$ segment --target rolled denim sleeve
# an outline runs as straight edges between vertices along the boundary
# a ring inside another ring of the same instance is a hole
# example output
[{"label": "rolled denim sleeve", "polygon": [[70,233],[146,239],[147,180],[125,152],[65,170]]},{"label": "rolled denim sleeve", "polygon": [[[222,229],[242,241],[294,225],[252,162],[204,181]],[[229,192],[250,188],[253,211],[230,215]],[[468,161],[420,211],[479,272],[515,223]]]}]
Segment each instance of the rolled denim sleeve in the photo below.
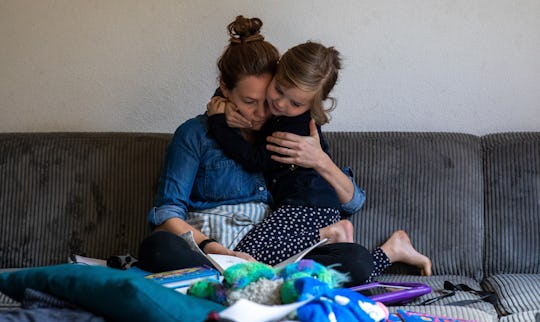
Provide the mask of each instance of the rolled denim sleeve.
[{"label": "rolled denim sleeve", "polygon": [[171,142],[168,147],[163,168],[160,176],[156,198],[154,206],[149,212],[147,218],[150,224],[157,226],[169,219],[176,217],[185,220],[188,209],[189,199],[200,162],[200,144],[196,143],[200,140],[196,136],[201,132],[198,128],[197,123],[188,121],[179,127],[175,133]]},{"label": "rolled denim sleeve", "polygon": [[351,168],[346,167],[341,170],[350,178],[352,182],[354,187],[354,191],[352,199],[346,203],[341,205],[342,211],[346,213],[351,215],[357,212],[362,206],[365,201],[365,191],[359,187],[354,179]]},{"label": "rolled denim sleeve", "polygon": [[172,218],[179,218],[185,221],[186,217],[186,213],[183,208],[175,205],[163,205],[158,207],[152,207],[148,214],[147,219],[150,224],[154,226],[158,226],[168,220]]}]

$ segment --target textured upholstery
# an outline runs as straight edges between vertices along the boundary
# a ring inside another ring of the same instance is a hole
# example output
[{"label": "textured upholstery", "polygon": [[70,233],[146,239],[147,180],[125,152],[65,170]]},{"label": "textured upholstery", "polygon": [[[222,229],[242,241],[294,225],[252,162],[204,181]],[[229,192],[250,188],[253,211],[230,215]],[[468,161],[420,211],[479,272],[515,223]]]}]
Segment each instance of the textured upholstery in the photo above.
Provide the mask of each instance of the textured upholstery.
[{"label": "textured upholstery", "polygon": [[485,265],[485,270],[488,275],[503,273],[540,273],[540,133],[504,133],[486,136],[483,140],[483,148],[485,152],[484,168],[486,192],[486,207],[485,211],[486,229],[485,238],[486,242]]},{"label": "textured upholstery", "polygon": [[485,289],[496,292],[500,298],[497,309],[504,315],[506,315],[531,310],[540,310],[540,298],[539,294],[540,286],[540,276],[537,274],[498,274],[487,278],[483,283]]},{"label": "textured upholstery", "polygon": [[89,133],[29,134],[0,134],[0,213],[1,217],[0,236],[0,267],[29,267],[66,262],[71,252],[103,259],[113,254],[135,253],[138,245],[149,229],[145,220],[146,212],[152,205],[160,169],[170,136],[161,134],[156,135]]},{"label": "textured upholstery", "polygon": [[366,192],[366,202],[358,214],[352,217],[356,230],[355,240],[364,245],[372,248],[379,245],[395,230],[404,229],[410,234],[417,249],[432,258],[434,274],[464,275],[480,279],[482,274],[483,226],[483,199],[482,160],[479,137],[463,134],[421,133],[353,133],[328,133],[327,137],[335,158],[342,165],[351,166],[360,185]]},{"label": "textured upholstery", "polygon": [[507,316],[502,317],[499,322],[525,322],[523,321],[532,322],[540,322],[540,310],[534,310],[536,311],[532,311],[522,312],[518,313]]}]

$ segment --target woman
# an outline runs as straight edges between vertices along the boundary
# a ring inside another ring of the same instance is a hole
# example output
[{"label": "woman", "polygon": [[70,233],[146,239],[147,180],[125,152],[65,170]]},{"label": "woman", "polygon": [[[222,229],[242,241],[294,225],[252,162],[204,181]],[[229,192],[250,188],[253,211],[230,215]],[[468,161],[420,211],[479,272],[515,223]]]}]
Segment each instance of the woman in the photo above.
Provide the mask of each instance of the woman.
[{"label": "woman", "polygon": [[[346,168],[343,173],[326,154],[326,163],[316,168],[291,165],[273,160],[272,157],[289,153],[285,147],[280,154],[271,153],[267,148],[266,137],[275,132],[287,132],[305,136],[310,134],[310,121],[314,120],[318,123],[313,131],[318,133],[322,150],[327,153],[328,147],[321,131],[321,125],[326,123],[329,119],[328,111],[324,105],[337,80],[341,62],[340,53],[332,47],[327,47],[319,43],[309,42],[292,47],[281,56],[276,73],[267,91],[268,108],[273,116],[264,125],[258,133],[256,143],[251,143],[246,140],[234,129],[226,125],[223,104],[208,104],[209,126],[212,134],[228,156],[241,164],[247,171],[262,171],[274,202],[271,213],[240,242],[237,249],[250,254],[259,261],[274,265],[288,258],[320,241],[320,229],[339,222],[341,218],[351,216],[359,211],[365,199],[365,194],[354,182],[350,176],[351,170]],[[221,89],[223,96],[228,97],[228,89],[222,82]]]},{"label": "woman", "polygon": [[[194,239],[205,253],[227,254],[253,260],[250,255],[232,250],[213,239],[221,233],[204,233],[189,223],[191,213],[214,217],[224,215],[232,215],[226,218],[252,218],[252,224],[260,221],[269,210],[270,196],[267,191],[262,174],[245,172],[237,163],[225,156],[219,146],[209,134],[205,115],[200,115],[181,125],[176,131],[168,148],[165,164],[160,179],[155,206],[149,213],[148,219],[155,232],[142,242],[139,254],[139,268],[154,272],[163,271],[206,264],[210,265],[206,258],[189,249],[186,243],[178,235],[189,231],[193,232]],[[247,140],[253,139],[253,131],[258,130],[269,116],[265,107],[266,89],[274,74],[279,55],[275,47],[265,41],[260,32],[261,22],[258,18],[247,19],[240,16],[228,26],[231,37],[230,43],[218,62],[220,80],[228,90],[228,99],[234,103],[241,114],[249,120],[251,127],[239,130]],[[372,256],[365,248],[352,243],[348,248],[354,248],[353,252],[332,249],[337,244],[325,245],[327,253],[317,255],[332,259],[332,263],[340,264],[343,270],[350,271],[354,282],[365,281],[373,270]],[[291,137],[279,134],[275,139],[277,143],[294,140],[295,144],[300,142],[297,152],[303,159],[296,157],[297,162],[307,165],[317,162],[304,152],[308,151],[314,156],[321,156],[320,148],[310,144],[311,137]],[[329,238],[332,242],[352,241],[352,224],[347,221],[341,221],[331,226],[322,228],[320,232],[322,238]],[[344,175],[349,184],[351,180]]]}]

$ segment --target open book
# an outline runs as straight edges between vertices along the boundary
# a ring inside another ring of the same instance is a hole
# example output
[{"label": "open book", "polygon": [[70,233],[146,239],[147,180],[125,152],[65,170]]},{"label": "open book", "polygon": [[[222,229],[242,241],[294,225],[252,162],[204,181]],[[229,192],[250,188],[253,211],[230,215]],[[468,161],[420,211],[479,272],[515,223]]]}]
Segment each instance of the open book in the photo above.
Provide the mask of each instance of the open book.
[{"label": "open book", "polygon": [[[193,237],[193,233],[190,231],[180,235],[180,236],[187,241],[191,249],[201,254],[207,258],[221,273],[229,267],[235,264],[247,262],[247,260],[237,257],[228,255],[216,254],[206,254],[200,250],[198,246]],[[296,254],[277,264],[272,267],[277,268],[282,268],[288,264],[298,262],[307,254],[312,250],[317,247],[325,244],[329,239],[322,239],[322,240]]]}]

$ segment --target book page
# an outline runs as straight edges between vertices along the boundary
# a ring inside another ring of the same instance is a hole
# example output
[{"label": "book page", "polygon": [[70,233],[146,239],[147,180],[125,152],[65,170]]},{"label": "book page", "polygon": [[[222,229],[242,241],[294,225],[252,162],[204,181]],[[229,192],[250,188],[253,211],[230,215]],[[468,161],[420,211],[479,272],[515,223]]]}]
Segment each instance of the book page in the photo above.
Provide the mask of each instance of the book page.
[{"label": "book page", "polygon": [[179,237],[183,238],[188,244],[191,250],[200,254],[203,256],[207,256],[206,255],[198,246],[194,239],[192,230],[187,232],[179,235]]},{"label": "book page", "polygon": [[281,262],[273,266],[275,268],[281,268],[289,264],[294,263],[299,261],[308,253],[315,248],[325,244],[328,240],[327,238],[323,239],[311,246]]},{"label": "book page", "polygon": [[242,258],[229,255],[217,254],[207,254],[206,256],[209,260],[221,273],[229,267],[236,264],[240,263],[244,263],[248,262],[248,261]]},{"label": "book page", "polygon": [[94,266],[100,266],[107,267],[107,261],[102,259],[91,258],[78,255],[72,255],[68,260],[68,262],[72,263],[83,264]]},{"label": "book page", "polygon": [[[235,264],[248,262],[247,260],[237,257],[229,255],[217,254],[206,254],[200,250],[193,237],[193,233],[189,231],[185,233],[180,235],[178,235],[187,241],[191,249],[203,255],[215,266],[217,270],[221,273],[229,267]],[[297,262],[302,259],[305,255],[315,248],[327,243],[328,239],[322,239],[322,240],[281,262],[273,266],[275,268],[282,268],[288,264]]]}]

